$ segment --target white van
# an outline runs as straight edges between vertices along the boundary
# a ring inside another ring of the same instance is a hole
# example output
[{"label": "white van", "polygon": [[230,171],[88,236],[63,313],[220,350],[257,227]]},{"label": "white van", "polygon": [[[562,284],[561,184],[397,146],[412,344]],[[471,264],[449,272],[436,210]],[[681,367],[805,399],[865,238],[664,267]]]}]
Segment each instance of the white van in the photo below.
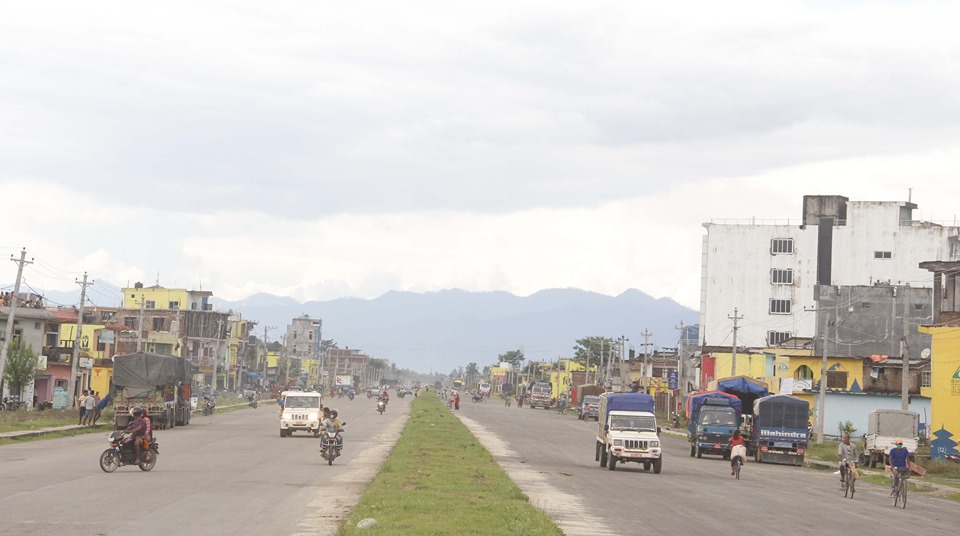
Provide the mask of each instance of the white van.
[{"label": "white van", "polygon": [[478,390],[481,394],[485,396],[489,396],[491,392],[491,387],[490,383],[484,382],[480,382],[478,385]]},{"label": "white van", "polygon": [[283,401],[283,409],[280,416],[280,437],[287,437],[292,435],[293,431],[302,431],[313,433],[315,437],[320,437],[320,422],[322,418],[322,395],[314,391],[285,391],[280,394]]}]

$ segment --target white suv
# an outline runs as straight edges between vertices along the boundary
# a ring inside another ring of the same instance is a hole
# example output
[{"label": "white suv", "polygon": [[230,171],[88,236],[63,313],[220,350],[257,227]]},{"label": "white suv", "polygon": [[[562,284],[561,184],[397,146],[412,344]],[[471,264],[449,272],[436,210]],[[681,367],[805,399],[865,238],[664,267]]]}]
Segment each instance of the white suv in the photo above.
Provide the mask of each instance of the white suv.
[{"label": "white suv", "polygon": [[315,437],[320,437],[320,422],[322,418],[322,396],[319,392],[285,391],[281,395],[284,405],[280,417],[280,437],[287,437],[292,435],[293,431],[303,431],[313,433]]}]

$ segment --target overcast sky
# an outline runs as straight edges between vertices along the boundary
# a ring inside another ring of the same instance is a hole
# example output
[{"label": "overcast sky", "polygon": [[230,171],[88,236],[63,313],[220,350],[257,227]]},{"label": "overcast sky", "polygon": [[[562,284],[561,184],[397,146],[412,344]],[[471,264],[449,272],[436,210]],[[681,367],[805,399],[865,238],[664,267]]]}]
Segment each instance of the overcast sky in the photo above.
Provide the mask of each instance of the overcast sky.
[{"label": "overcast sky", "polygon": [[[960,31],[960,3],[907,1],[715,2],[560,1],[516,2],[231,2],[22,2],[5,5],[0,24],[0,259],[25,247],[39,262],[27,269],[27,282],[37,289],[71,289],[81,272],[120,285],[141,281],[172,287],[203,288],[230,300],[263,291],[304,300],[377,296],[389,290],[503,290],[523,295],[545,288],[574,287],[615,295],[631,287],[696,308],[699,304],[701,223],[717,217],[799,218],[803,194],[841,194],[856,200],[905,200],[911,187],[922,218],[952,221],[960,210]],[[16,265],[0,263],[0,285],[14,281]]]}]

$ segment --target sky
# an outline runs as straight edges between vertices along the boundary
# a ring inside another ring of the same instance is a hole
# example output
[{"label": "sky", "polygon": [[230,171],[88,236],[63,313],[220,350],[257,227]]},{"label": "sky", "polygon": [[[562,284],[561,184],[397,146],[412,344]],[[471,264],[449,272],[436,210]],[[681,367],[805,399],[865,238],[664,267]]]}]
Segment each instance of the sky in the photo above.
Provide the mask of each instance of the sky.
[{"label": "sky", "polygon": [[[390,290],[501,290],[524,296],[545,288],[580,288],[614,296],[631,287],[698,308],[702,222],[727,218],[799,219],[804,194],[844,195],[853,200],[906,200],[911,194],[920,218],[952,223],[960,210],[960,34],[957,2],[759,1],[647,3],[634,1],[570,2],[553,0],[510,2],[108,2],[23,2],[7,6],[0,20],[0,205],[0,258],[28,250],[27,283],[34,289],[71,290],[85,271],[103,284],[94,288],[103,301],[134,282],[204,290],[234,301],[261,292],[308,300],[378,296]],[[16,264],[0,263],[0,286],[15,280]]]}]

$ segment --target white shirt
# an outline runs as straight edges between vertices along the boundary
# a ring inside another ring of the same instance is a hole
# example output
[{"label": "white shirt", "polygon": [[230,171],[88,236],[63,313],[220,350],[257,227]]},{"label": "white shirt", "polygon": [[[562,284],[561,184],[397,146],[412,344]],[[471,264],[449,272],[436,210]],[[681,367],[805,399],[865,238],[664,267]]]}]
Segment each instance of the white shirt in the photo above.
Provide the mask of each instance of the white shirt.
[{"label": "white shirt", "polygon": [[97,404],[94,396],[88,396],[84,399],[83,403],[84,409],[91,410],[95,409]]}]

